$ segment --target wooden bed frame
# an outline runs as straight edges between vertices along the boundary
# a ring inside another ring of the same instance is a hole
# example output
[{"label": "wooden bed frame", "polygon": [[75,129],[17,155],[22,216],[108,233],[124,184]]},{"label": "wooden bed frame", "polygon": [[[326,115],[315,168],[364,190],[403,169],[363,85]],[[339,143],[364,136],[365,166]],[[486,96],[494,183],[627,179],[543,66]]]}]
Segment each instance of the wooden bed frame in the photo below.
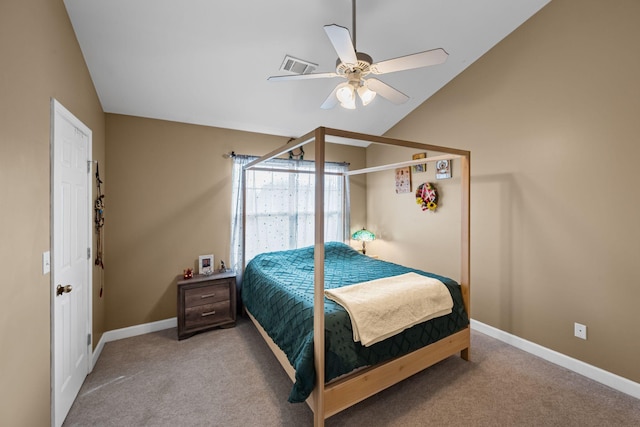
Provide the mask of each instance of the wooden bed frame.
[{"label": "wooden bed frame", "polygon": [[[314,352],[316,379],[314,390],[307,401],[314,413],[314,426],[324,426],[325,419],[457,353],[467,361],[470,356],[470,326],[456,333],[411,353],[374,366],[363,369],[325,384],[324,321],[324,190],[325,147],[327,136],[438,152],[442,155],[346,172],[346,176],[392,169],[446,159],[459,159],[460,164],[457,168],[461,175],[461,262],[460,285],[465,308],[470,318],[470,151],[333,129],[320,127],[246,165],[242,175],[244,191],[246,171],[264,162],[315,141],[315,229],[314,262]],[[251,319],[291,379],[295,380],[295,372],[284,353],[271,339],[253,316],[249,313]],[[243,209],[243,257],[246,220]],[[247,195],[243,192],[243,206]],[[244,258],[242,263],[243,269],[245,264]]]}]

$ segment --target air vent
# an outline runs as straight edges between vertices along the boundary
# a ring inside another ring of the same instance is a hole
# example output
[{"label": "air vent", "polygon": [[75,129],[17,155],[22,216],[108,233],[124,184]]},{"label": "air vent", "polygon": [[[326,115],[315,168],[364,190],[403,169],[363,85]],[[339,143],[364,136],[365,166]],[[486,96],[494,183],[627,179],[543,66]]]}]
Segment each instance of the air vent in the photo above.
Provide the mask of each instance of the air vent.
[{"label": "air vent", "polygon": [[313,72],[318,66],[318,64],[316,64],[286,55],[282,64],[280,70],[283,71],[294,74],[308,74]]}]

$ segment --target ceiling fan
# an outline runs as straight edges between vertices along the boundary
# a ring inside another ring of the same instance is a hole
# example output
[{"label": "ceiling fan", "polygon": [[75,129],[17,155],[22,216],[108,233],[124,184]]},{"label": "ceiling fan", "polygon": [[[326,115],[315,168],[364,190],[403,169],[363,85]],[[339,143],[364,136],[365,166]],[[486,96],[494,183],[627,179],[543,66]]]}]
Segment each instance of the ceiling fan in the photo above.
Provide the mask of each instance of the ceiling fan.
[{"label": "ceiling fan", "polygon": [[324,29],[338,56],[335,72],[315,73],[268,77],[269,81],[303,80],[310,79],[341,77],[347,81],[339,83],[320,107],[324,109],[331,109],[339,103],[343,107],[349,109],[356,109],[356,92],[363,105],[369,104],[378,94],[395,104],[401,104],[407,101],[410,97],[374,77],[366,77],[372,74],[377,75],[441,64],[447,60],[448,53],[441,48],[431,50],[374,63],[371,56],[365,53],[356,51],[356,0],[352,0],[352,11],[353,41],[347,28],[335,24],[325,25]]}]

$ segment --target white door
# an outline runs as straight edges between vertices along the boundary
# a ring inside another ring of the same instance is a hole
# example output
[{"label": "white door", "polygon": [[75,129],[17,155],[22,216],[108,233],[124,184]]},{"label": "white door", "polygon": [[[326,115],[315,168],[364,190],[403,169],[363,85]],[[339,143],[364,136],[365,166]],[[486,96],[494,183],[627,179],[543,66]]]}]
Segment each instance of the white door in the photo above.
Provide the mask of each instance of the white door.
[{"label": "white door", "polygon": [[51,277],[52,307],[52,422],[56,427],[61,426],[90,368],[91,342],[90,336],[91,326],[90,313],[92,264],[91,259],[91,187],[90,183],[91,131],[60,104],[52,99],[52,208],[52,273]]}]

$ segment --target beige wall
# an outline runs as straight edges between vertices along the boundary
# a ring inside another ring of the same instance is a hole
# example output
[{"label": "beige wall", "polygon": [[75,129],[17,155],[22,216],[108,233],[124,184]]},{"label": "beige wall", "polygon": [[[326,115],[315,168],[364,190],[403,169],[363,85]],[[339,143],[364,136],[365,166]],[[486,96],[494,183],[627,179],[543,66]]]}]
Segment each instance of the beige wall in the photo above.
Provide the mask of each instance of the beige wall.
[{"label": "beige wall", "polygon": [[[640,298],[640,246],[639,197],[640,119],[640,56],[637,52],[640,41],[640,5],[637,1],[555,0],[389,132],[390,136],[467,149],[472,151],[472,312],[475,319],[619,375],[640,383],[640,334],[637,309]],[[411,249],[400,260],[444,267],[447,273],[457,277],[457,267],[439,247],[439,241],[453,246],[459,218],[449,204],[459,203],[451,182],[438,181],[446,201],[435,215],[419,213],[411,195],[396,198],[397,206],[384,202],[377,182],[369,178],[368,223],[382,227],[391,240],[372,243],[372,250],[379,250],[383,256],[394,256],[387,249],[395,247]],[[573,338],[574,321],[588,326],[588,341]],[[439,230],[446,225],[452,229],[451,241]],[[368,155],[373,162],[380,154],[372,149]],[[419,246],[424,253],[421,260],[415,257]],[[435,180],[430,169],[427,180]],[[457,257],[457,248],[452,247],[453,257]]]},{"label": "beige wall", "polygon": [[[176,317],[176,278],[186,267],[197,267],[198,255],[213,253],[218,267],[221,258],[228,262],[230,243],[231,175],[232,161],[222,155],[234,151],[239,154],[264,154],[287,142],[287,138],[126,116],[107,114],[107,153],[109,184],[106,232],[109,248],[106,264],[107,329],[113,329]],[[348,161],[355,167],[364,167],[364,148],[335,146],[327,155],[328,161]],[[365,189],[361,180],[353,186],[354,227],[364,221]],[[312,158],[313,150],[309,148],[305,159]]]},{"label": "beige wall", "polygon": [[[395,174],[393,170],[367,174],[367,215],[368,225],[376,235],[376,240],[368,245],[368,253],[377,255],[386,260],[433,272],[459,280],[460,270],[460,185],[459,175],[455,174],[453,179],[437,181],[438,205],[436,212],[424,212],[416,202],[415,193],[418,186],[425,182],[435,182],[435,164],[428,162],[426,172],[411,173],[412,189],[411,193],[395,194]],[[370,166],[411,160],[413,154],[424,152],[420,150],[377,145],[371,145],[367,150],[367,164]],[[425,143],[433,142],[426,139],[406,136],[402,138]],[[433,151],[427,151],[429,157],[441,154]],[[453,170],[456,171],[457,162],[454,161]]]},{"label": "beige wall", "polygon": [[[93,130],[93,156],[99,160],[104,159],[104,116],[67,15],[62,0],[33,0],[28,2],[4,1],[0,3],[0,143],[0,265],[1,276],[0,299],[4,308],[0,311],[0,426],[44,426],[50,423],[50,275],[42,275],[41,254],[50,248],[50,98],[54,97]],[[94,304],[94,324],[98,334],[103,330],[103,306],[97,300]]]}]

